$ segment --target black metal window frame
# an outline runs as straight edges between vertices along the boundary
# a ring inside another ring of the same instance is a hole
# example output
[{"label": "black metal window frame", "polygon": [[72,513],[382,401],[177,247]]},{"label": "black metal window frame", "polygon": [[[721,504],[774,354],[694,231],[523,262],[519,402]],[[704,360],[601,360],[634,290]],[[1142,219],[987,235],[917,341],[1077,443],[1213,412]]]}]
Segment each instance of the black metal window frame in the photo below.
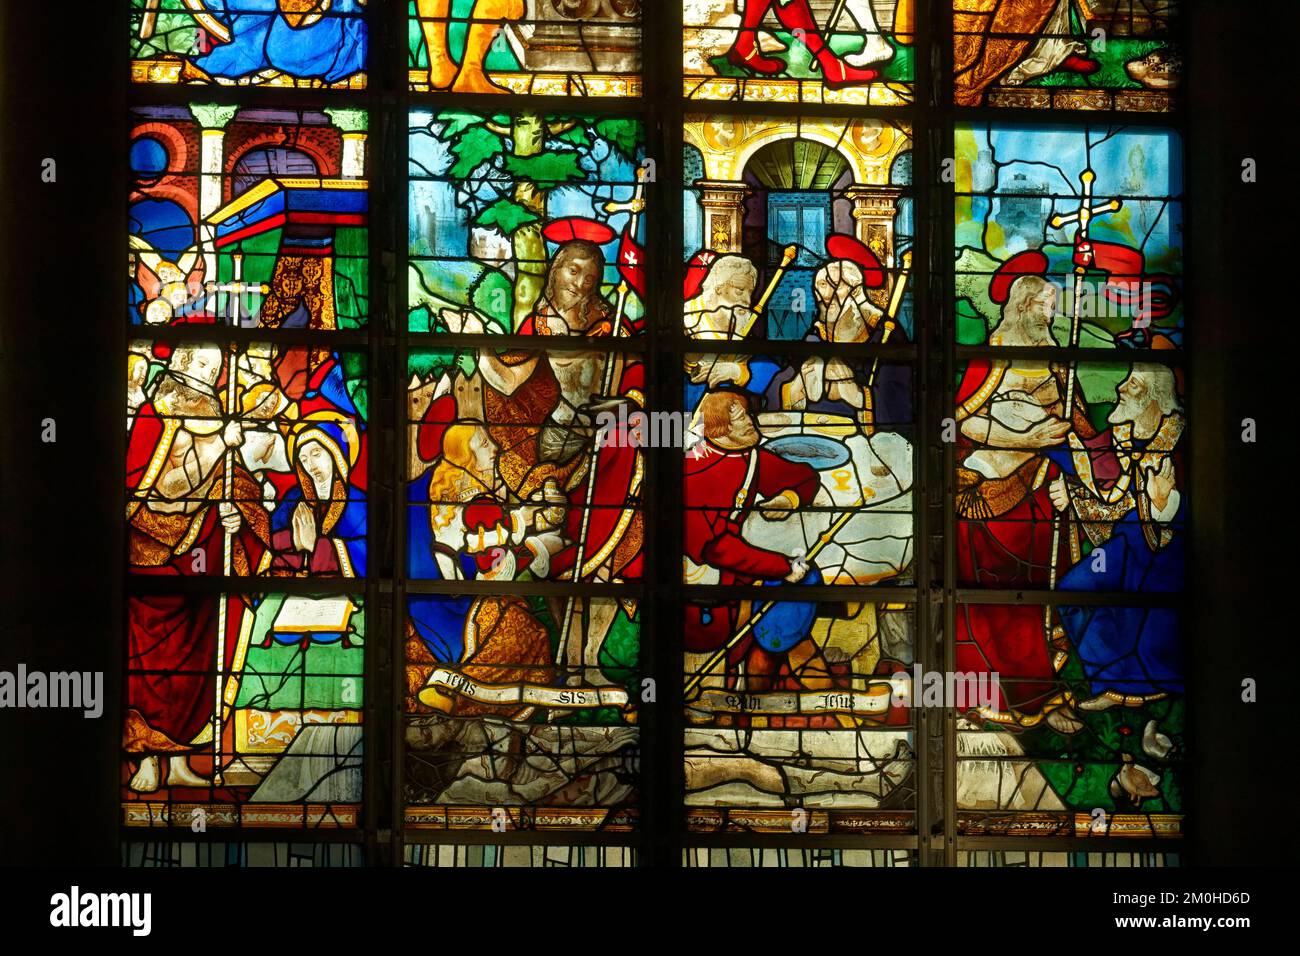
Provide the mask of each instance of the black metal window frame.
[{"label": "black metal window frame", "polygon": [[[542,348],[536,336],[411,333],[404,293],[408,262],[407,117],[417,108],[507,113],[523,110],[631,117],[644,122],[646,155],[656,161],[657,181],[647,188],[647,324],[642,337],[601,341],[602,348],[638,354],[647,365],[647,408],[670,411],[681,406],[684,356],[721,349],[687,337],[681,325],[683,126],[688,114],[849,120],[863,116],[905,124],[912,138],[914,340],[904,347],[854,346],[854,354],[909,364],[913,371],[913,585],[905,587],[834,587],[838,599],[909,602],[915,613],[914,659],[923,670],[955,670],[954,616],[960,603],[1187,605],[1183,595],[970,590],[956,586],[955,446],[940,440],[941,424],[955,406],[956,373],[966,360],[997,357],[1060,362],[1113,361],[1121,354],[1109,349],[958,346],[954,318],[954,186],[941,180],[942,159],[954,156],[954,126],[966,122],[1003,122],[1032,127],[1114,125],[1170,128],[1181,136],[1184,197],[1191,196],[1187,116],[1180,100],[1165,114],[953,106],[951,81],[952,0],[925,0],[916,4],[913,102],[903,106],[867,107],[687,99],[682,95],[682,4],[669,0],[643,10],[643,93],[639,100],[409,91],[406,0],[369,0],[369,76],[364,91],[128,84],[128,107],[198,103],[288,109],[357,108],[368,113],[370,305],[367,327],[353,331],[160,327],[126,326],[124,340],[262,342],[365,350],[368,360],[368,577],[364,579],[275,579],[272,586],[257,578],[142,579],[125,572],[126,595],[158,592],[331,594],[365,592],[367,616],[362,824],[354,830],[215,827],[207,831],[119,826],[119,843],[349,843],[361,846],[368,865],[402,866],[406,845],[630,846],[641,866],[677,867],[691,849],[905,850],[919,866],[955,866],[961,853],[1184,853],[1183,839],[1096,837],[962,837],[956,831],[956,712],[917,707],[914,724],[916,833],[892,835],[692,833],[685,830],[682,683],[684,601],[721,591],[681,583],[682,521],[646,521],[644,579],[636,585],[416,581],[407,578],[405,555],[406,372],[412,350],[431,348]],[[411,829],[404,826],[404,648],[406,595],[419,593],[631,596],[641,600],[640,673],[656,682],[657,700],[640,721],[639,829],[631,833]],[[682,514],[680,449],[645,449],[644,507],[649,515]],[[734,354],[845,354],[842,347],[749,341],[724,345]],[[1186,367],[1187,349],[1140,353],[1141,360]],[[582,338],[547,337],[546,349],[591,349]],[[122,3],[122,39],[129,26],[129,5]],[[120,141],[127,150],[129,128],[124,115]],[[1186,49],[1178,19],[1173,40]]]}]

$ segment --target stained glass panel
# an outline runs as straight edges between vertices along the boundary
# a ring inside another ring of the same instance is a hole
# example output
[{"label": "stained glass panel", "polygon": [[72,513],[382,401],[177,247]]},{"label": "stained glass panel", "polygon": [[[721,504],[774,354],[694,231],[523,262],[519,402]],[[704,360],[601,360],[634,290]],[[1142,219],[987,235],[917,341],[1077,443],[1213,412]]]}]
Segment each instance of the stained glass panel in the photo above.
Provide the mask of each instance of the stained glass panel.
[{"label": "stained glass panel", "polygon": [[1175,105],[1182,73],[1182,56],[1171,38],[1180,0],[1034,0],[953,0],[953,96],[958,106],[1021,107],[1035,109],[1168,111]]},{"label": "stained glass panel", "polygon": [[908,605],[846,601],[800,601],[794,594],[786,600],[687,603],[685,671],[686,688],[685,779],[688,830],[744,830],[756,832],[908,832],[914,827],[914,726],[907,703],[908,671],[913,662],[913,619]]},{"label": "stained glass panel", "polygon": [[226,348],[214,343],[166,344],[141,340],[132,343],[127,364],[127,563],[132,574],[174,576],[364,577],[367,572],[367,449],[365,421],[368,400],[364,354],[303,346],[283,347],[264,342]]},{"label": "stained glass panel", "polygon": [[913,852],[908,850],[883,850],[816,848],[773,848],[689,848],[683,851],[682,866],[690,868],[835,868],[905,867],[915,865]]},{"label": "stained glass panel", "polygon": [[913,239],[910,132],[904,127],[869,119],[854,120],[741,117],[693,115],[685,124],[683,232],[686,262],[684,321],[687,334],[698,339],[759,338],[904,345],[913,337],[910,280]]},{"label": "stained glass panel", "polygon": [[412,91],[445,91],[470,94],[525,94],[563,96],[628,97],[641,95],[641,0],[409,0],[408,43],[409,80]]},{"label": "stained glass panel", "polygon": [[214,868],[333,868],[360,867],[365,865],[363,847],[354,844],[316,843],[243,843],[161,841],[128,843],[122,846],[122,863],[124,867],[145,868],[209,867]]},{"label": "stained glass panel", "polygon": [[607,846],[539,845],[512,845],[508,846],[439,844],[435,845],[408,845],[405,849],[404,864],[411,867],[476,868],[625,868],[638,866],[638,851],[632,847]]},{"label": "stained glass panel", "polygon": [[636,826],[639,782],[639,737],[638,730],[640,617],[637,600],[559,597],[418,595],[408,597],[406,653],[405,788],[407,826],[447,829],[538,830],[631,830]]},{"label": "stained glass panel", "polygon": [[684,33],[684,93],[690,99],[891,106],[911,102],[914,74],[915,0],[682,0]]},{"label": "stained glass panel", "polygon": [[654,165],[645,162],[643,124],[637,119],[522,113],[503,115],[416,111],[411,114],[409,142],[409,323],[412,331],[589,336],[642,334],[646,292],[644,204]]},{"label": "stained glass panel", "polygon": [[544,580],[609,584],[639,581],[642,572],[644,451],[628,427],[644,419],[644,366],[637,355],[590,351],[502,352],[483,350],[413,352],[408,393],[408,574],[413,578],[440,580]]},{"label": "stained glass panel", "polygon": [[365,0],[130,0],[131,79],[136,83],[350,89],[365,88],[368,35]]},{"label": "stained glass panel", "polygon": [[366,113],[354,109],[296,110],[194,104],[186,106],[137,107],[131,115],[128,322],[138,325],[220,324],[267,328],[355,329],[366,324],[369,310]]},{"label": "stained glass panel", "polygon": [[913,457],[911,435],[911,370],[906,365],[816,357],[801,360],[765,354],[748,356],[688,355],[685,407],[689,422],[684,468],[685,548],[684,580],[688,584],[747,584],[756,581],[846,585],[903,584],[911,582]]},{"label": "stained glass panel", "polygon": [[966,604],[957,606],[957,671],[990,682],[989,705],[968,709],[958,732],[957,795],[960,831],[969,835],[1150,837],[1179,835],[1182,820],[1185,711],[1180,622],[1175,610],[1157,607],[996,605]]},{"label": "stained glass panel", "polygon": [[1077,346],[1099,348],[1177,348],[1183,345],[1182,261],[1184,251],[1181,137],[1173,131],[1127,127],[1030,127],[958,123],[956,130],[956,326],[958,344]]},{"label": "stained glass panel", "polygon": [[157,593],[128,598],[128,642],[122,772],[124,824],[131,826],[223,826],[329,828],[358,826],[362,799],[362,750],[363,664],[366,629],[365,601],[361,595],[301,596],[280,593],[203,596]]},{"label": "stained glass panel", "polygon": [[1186,468],[1181,440],[1186,426],[1180,370],[1148,363],[1070,365],[1019,360],[1014,362],[977,360],[966,365],[957,396],[957,577],[962,586],[1005,589],[1046,588],[1076,591],[1156,593],[1180,591],[1185,576]]},{"label": "stained glass panel", "polygon": [[[912,722],[900,676],[913,663],[913,621],[908,605],[799,597],[798,584],[900,584],[910,580],[913,535],[909,368],[900,366],[817,358],[791,361],[776,356],[689,356],[686,410],[691,419],[684,477],[686,584],[699,586],[762,583],[787,590],[780,599],[705,598],[702,593],[686,604],[684,672],[687,728],[684,742],[689,829],[739,829],[790,832],[793,807],[807,815],[797,821],[808,832],[909,830],[912,826]],[[834,378],[837,399],[859,396],[857,407],[806,401],[800,383]]]}]

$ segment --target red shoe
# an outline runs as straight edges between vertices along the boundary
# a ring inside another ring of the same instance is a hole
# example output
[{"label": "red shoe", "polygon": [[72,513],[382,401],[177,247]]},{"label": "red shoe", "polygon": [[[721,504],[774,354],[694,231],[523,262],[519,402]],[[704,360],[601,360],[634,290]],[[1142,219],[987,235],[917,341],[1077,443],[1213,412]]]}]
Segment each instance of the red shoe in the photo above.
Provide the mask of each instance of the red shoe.
[{"label": "red shoe", "polygon": [[[746,45],[739,36],[736,43],[728,52],[725,57],[731,64],[741,69],[763,75],[774,75],[784,72],[787,68],[785,63],[781,60],[762,54],[756,40],[752,40]],[[747,52],[742,49],[748,47]]]},{"label": "red shoe", "polygon": [[1101,68],[1098,61],[1071,53],[1061,65],[1059,69],[1085,75],[1089,75],[1096,72]]},{"label": "red shoe", "polygon": [[827,46],[817,52],[816,57],[810,67],[823,73],[825,83],[828,88],[833,90],[845,87],[866,84],[877,80],[881,74],[880,70],[852,67],[830,51]]}]

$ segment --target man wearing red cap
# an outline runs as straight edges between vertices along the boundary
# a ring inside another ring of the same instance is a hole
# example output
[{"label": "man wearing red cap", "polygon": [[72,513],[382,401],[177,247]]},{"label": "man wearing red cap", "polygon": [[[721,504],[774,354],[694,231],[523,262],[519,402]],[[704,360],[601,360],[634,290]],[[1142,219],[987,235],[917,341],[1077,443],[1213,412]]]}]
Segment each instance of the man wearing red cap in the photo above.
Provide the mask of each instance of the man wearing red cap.
[{"label": "man wearing red cap", "polygon": [[[905,344],[908,338],[897,322],[871,301],[867,291],[885,287],[885,270],[871,249],[851,236],[836,235],[827,240],[827,252],[832,259],[814,275],[813,289],[819,312],[808,335],[808,340],[835,343]],[[787,370],[773,381],[780,397],[779,408],[823,411],[847,416],[869,427],[877,423],[900,424],[909,421],[911,409],[910,379],[907,367],[881,364],[871,387],[841,358],[816,356],[806,360],[800,368]]]},{"label": "man wearing red cap", "polygon": [[[749,406],[750,398],[739,389],[719,389],[704,395],[699,411],[704,441],[686,454],[684,477],[686,575],[688,583],[749,584],[759,580],[799,582],[808,574],[810,565],[800,557],[781,554],[749,543],[741,532],[747,516],[757,508],[770,520],[786,520],[798,509],[811,504],[821,484],[817,472],[807,463],[793,462],[758,447],[760,436]],[[684,645],[689,654],[705,655],[726,644],[751,611],[751,602],[729,601],[711,605],[688,603]],[[750,691],[771,689],[785,655],[770,653],[754,643],[753,635],[737,643],[728,656],[728,671],[732,678],[743,660]]]},{"label": "man wearing red cap", "polygon": [[[618,334],[633,334],[637,331],[625,316],[615,316],[601,289],[606,263],[601,247],[615,238],[615,232],[603,223],[581,217],[570,217],[550,222],[543,231],[543,237],[559,245],[547,268],[545,287],[531,313],[520,326],[518,334],[528,335],[595,336]],[[615,331],[615,322],[621,327]]]},{"label": "man wearing red cap", "polygon": [[719,255],[707,250],[696,254],[688,264],[684,288],[684,306],[685,329],[690,337],[702,339],[742,339],[750,332],[757,316],[752,306],[758,279],[758,270],[749,259],[738,255]]},{"label": "man wearing red cap", "polygon": [[[989,587],[1045,589],[1049,587],[1054,514],[1049,487],[1062,470],[1047,454],[1063,444],[1071,430],[1086,442],[1096,435],[1077,389],[1071,422],[1062,419],[1066,390],[1065,367],[1030,361],[972,360],[958,389],[957,548],[959,575],[964,584]],[[1068,694],[1058,692],[1054,675],[1064,661],[1065,640],[1058,624],[1046,635],[1041,607],[969,605],[960,609],[957,620],[957,669],[968,672],[995,672],[1001,677],[999,706],[978,709],[984,719],[1011,726],[1033,727],[1043,720],[1059,732],[1076,732],[1082,725],[1072,711]],[[1044,278],[1047,258],[1034,250],[1011,258],[993,278],[989,296],[1002,306],[1002,319],[989,336],[989,344],[1007,346],[1058,346],[1050,330],[1057,303],[1057,288]],[[1068,543],[1062,540],[1057,567],[1068,567]]]}]

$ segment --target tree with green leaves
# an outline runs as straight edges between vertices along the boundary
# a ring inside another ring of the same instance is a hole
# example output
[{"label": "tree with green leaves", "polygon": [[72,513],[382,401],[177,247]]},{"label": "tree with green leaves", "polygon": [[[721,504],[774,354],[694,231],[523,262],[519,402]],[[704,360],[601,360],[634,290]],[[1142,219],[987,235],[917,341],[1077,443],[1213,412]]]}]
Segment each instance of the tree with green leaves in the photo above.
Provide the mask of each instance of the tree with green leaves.
[{"label": "tree with green leaves", "polygon": [[[471,225],[496,229],[509,238],[516,266],[513,286],[499,273],[487,271],[472,290],[471,304],[502,321],[508,317],[511,332],[520,326],[544,290],[547,256],[542,230],[547,218],[547,194],[557,186],[589,180],[591,172],[582,165],[605,148],[635,165],[640,162],[641,123],[628,119],[601,119],[594,122],[581,117],[548,117],[535,112],[489,117],[456,112],[440,113],[435,121],[446,124],[442,134],[456,160],[447,175],[463,181],[490,173],[509,177],[514,186],[489,203],[471,200]],[[508,290],[509,308],[500,311],[483,307],[497,290]]]}]

